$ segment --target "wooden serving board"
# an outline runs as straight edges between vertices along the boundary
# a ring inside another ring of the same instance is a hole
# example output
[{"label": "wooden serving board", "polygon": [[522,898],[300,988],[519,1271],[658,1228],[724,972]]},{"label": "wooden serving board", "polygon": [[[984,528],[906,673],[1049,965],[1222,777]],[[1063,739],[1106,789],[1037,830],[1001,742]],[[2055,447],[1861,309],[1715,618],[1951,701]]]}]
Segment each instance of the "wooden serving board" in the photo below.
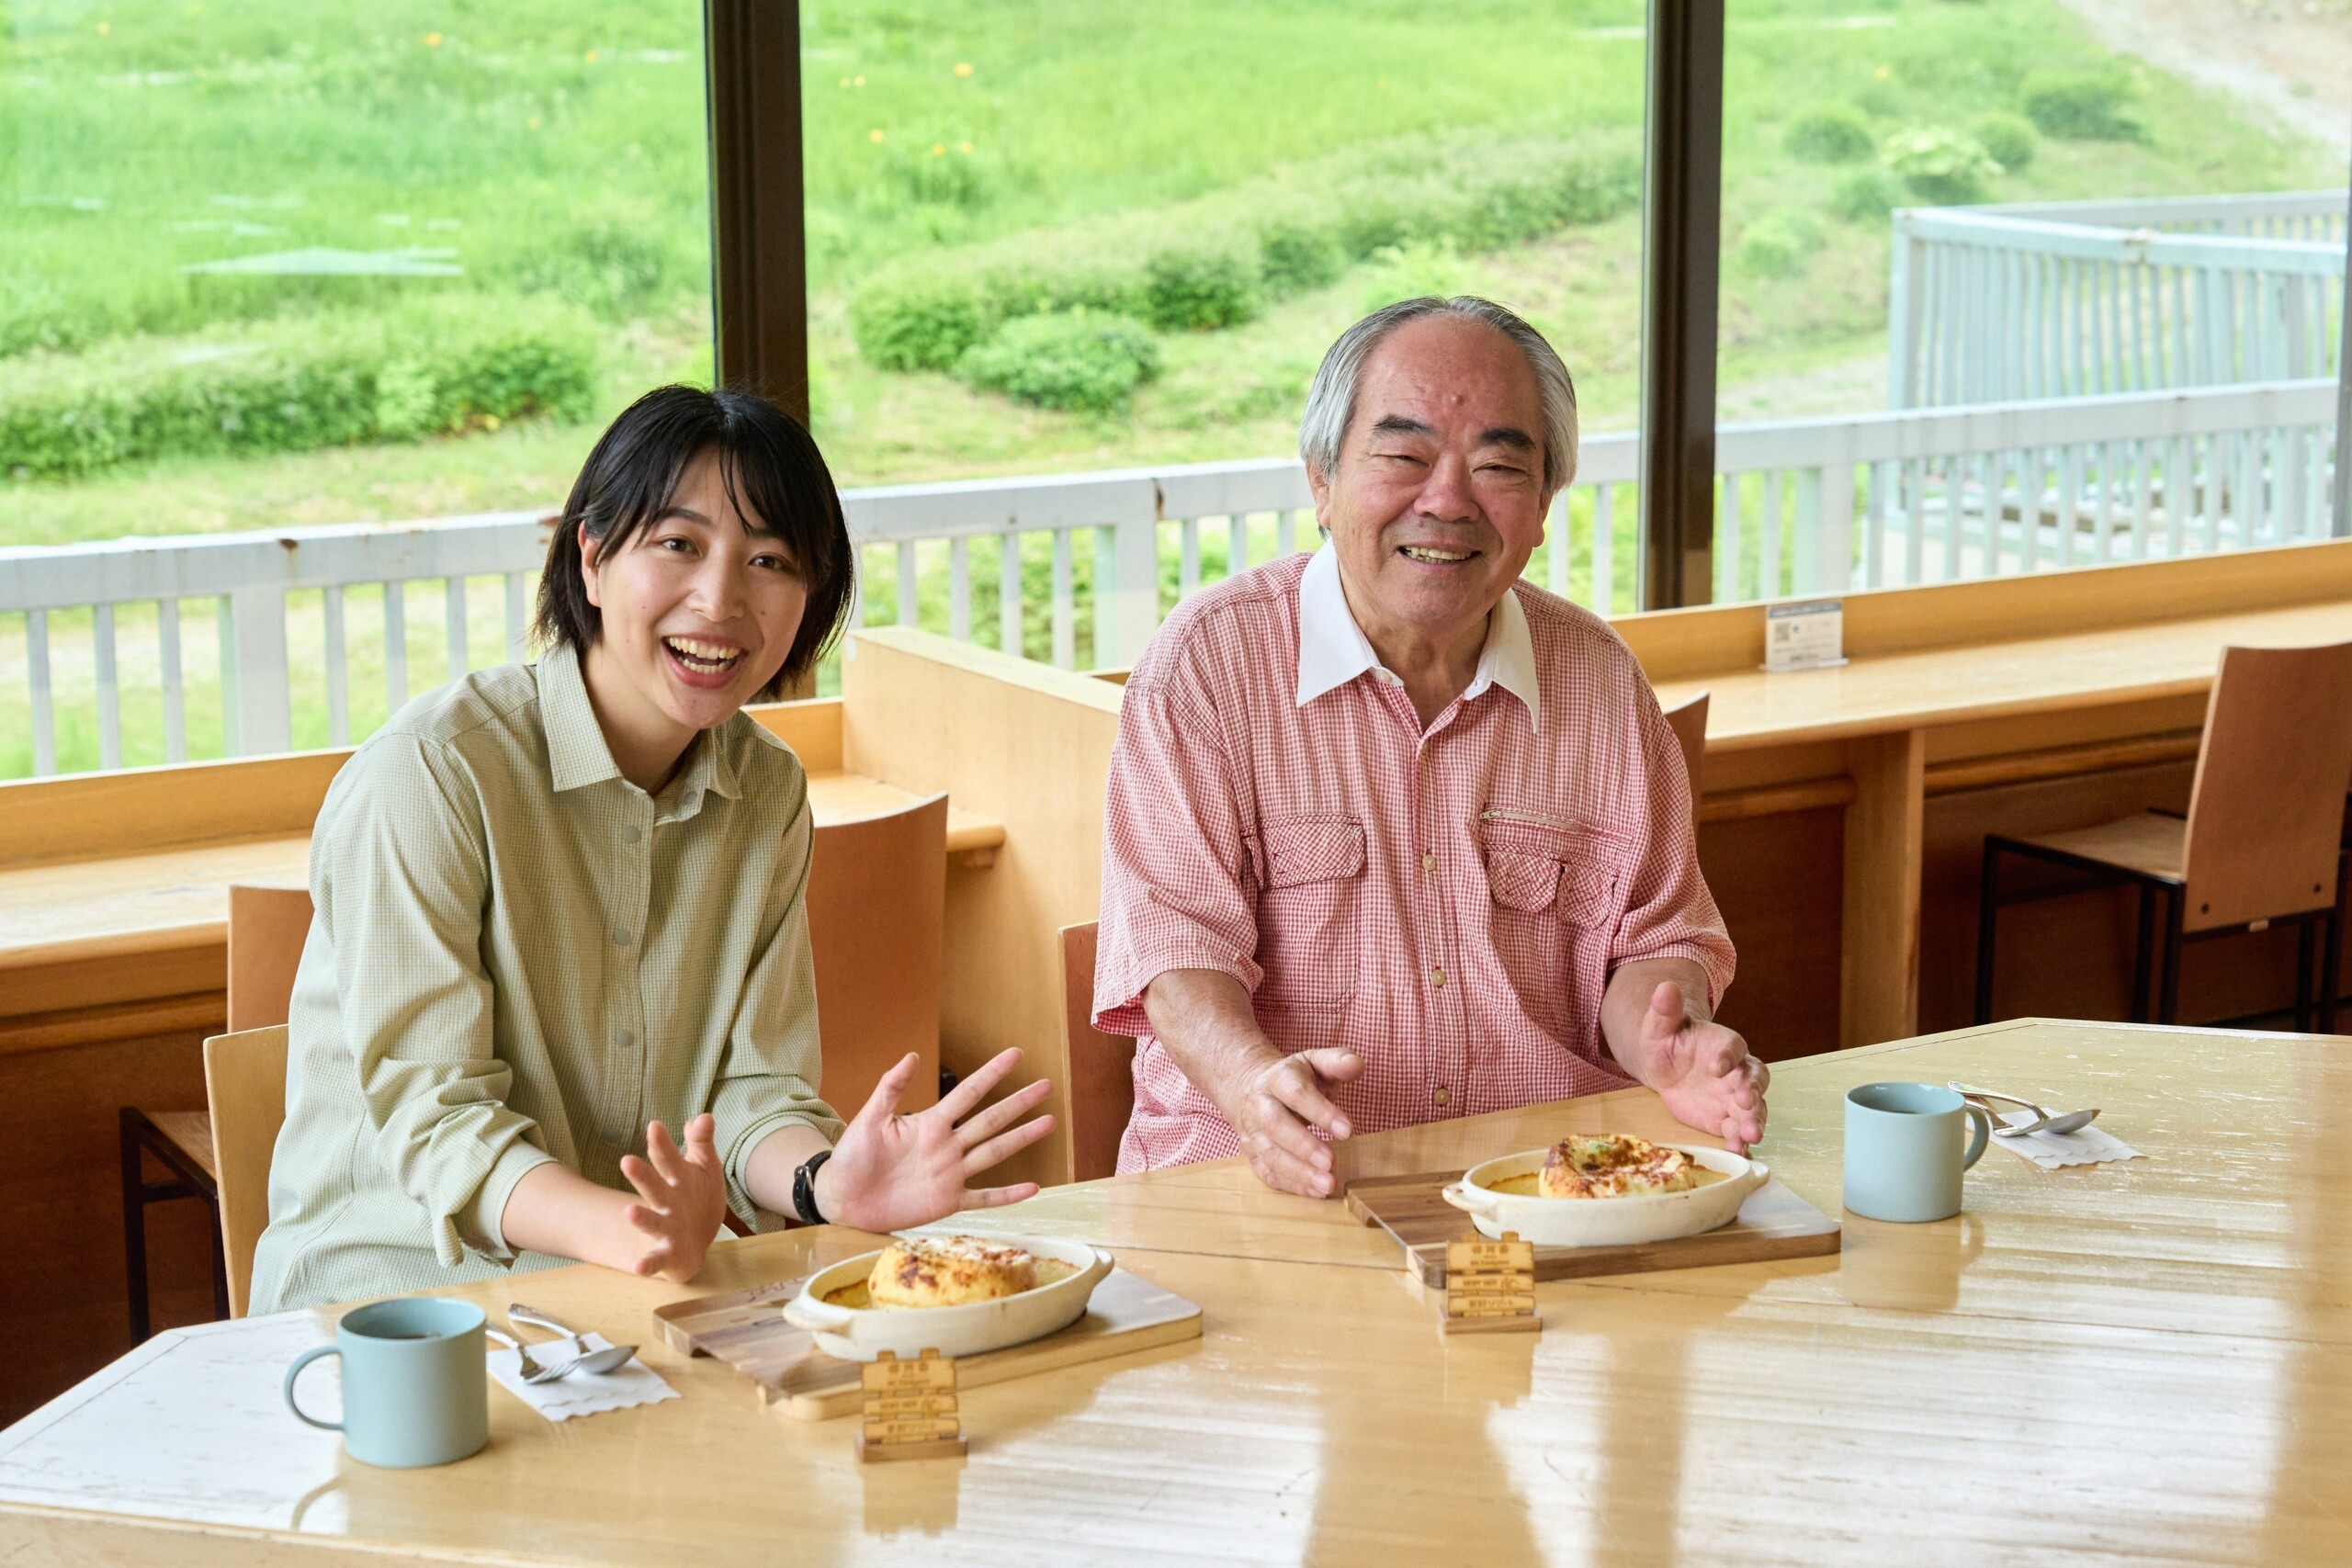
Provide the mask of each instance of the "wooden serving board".
[{"label": "wooden serving board", "polygon": [[[1840,1250],[1841,1225],[1781,1184],[1775,1176],[1748,1197],[1731,1224],[1698,1235],[1643,1245],[1598,1247],[1536,1247],[1534,1274],[1538,1281],[1741,1263],[1831,1254]],[[1442,1289],[1446,1276],[1446,1246],[1472,1232],[1470,1216],[1442,1201],[1440,1190],[1462,1177],[1459,1170],[1359,1179],[1348,1187],[1345,1199],[1349,1211],[1367,1224],[1381,1227],[1398,1241],[1406,1255],[1406,1267],[1430,1287]]]},{"label": "wooden serving board", "polygon": [[[779,1407],[793,1419],[820,1420],[855,1414],[862,1405],[861,1363],[834,1358],[818,1350],[812,1335],[783,1321],[782,1307],[800,1292],[804,1280],[797,1280],[667,1304],[653,1311],[654,1330],[668,1346],[685,1354],[713,1356],[751,1379],[762,1404]],[[963,1390],[1194,1338],[1203,1333],[1199,1306],[1116,1268],[1094,1288],[1086,1315],[1061,1332],[1009,1348],[957,1359],[957,1385]]]}]

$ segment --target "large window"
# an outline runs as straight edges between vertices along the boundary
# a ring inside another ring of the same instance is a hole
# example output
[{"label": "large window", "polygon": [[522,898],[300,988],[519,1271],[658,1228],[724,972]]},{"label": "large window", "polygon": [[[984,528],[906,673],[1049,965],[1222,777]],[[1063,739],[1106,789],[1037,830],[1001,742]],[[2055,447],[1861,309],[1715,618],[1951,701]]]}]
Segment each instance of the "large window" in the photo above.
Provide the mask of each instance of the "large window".
[{"label": "large window", "polygon": [[[17,0],[0,10],[0,544],[54,546],[116,537],[447,516],[559,504],[594,433],[623,401],[660,380],[709,376],[708,224],[701,14],[694,0],[366,1],[242,5],[226,0]],[[123,762],[220,754],[224,741],[213,606],[197,599],[183,606],[124,605],[111,618],[112,652],[96,650],[88,610],[47,616],[57,767],[99,763],[93,682],[119,686]],[[451,636],[449,593],[407,595],[404,669],[387,671],[383,591],[358,587],[344,594],[348,710],[332,715],[323,680],[328,610],[315,591],[288,604],[293,744],[313,746],[371,729],[391,701],[444,679],[453,641],[477,664],[505,656],[508,629],[500,595],[477,582],[472,611]],[[29,772],[33,743],[24,617],[0,617],[0,777]],[[183,713],[167,724],[161,695],[178,675]]]}]

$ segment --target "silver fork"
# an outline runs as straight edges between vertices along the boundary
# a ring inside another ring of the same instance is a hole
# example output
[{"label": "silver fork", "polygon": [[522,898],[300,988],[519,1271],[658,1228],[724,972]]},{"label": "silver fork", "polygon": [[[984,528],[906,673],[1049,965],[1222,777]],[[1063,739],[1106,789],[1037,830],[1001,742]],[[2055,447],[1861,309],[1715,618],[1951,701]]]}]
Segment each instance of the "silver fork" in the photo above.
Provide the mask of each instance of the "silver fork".
[{"label": "silver fork", "polygon": [[517,1338],[485,1325],[484,1333],[517,1353],[519,1376],[526,1384],[536,1384],[566,1376],[571,1369],[571,1363],[551,1367],[537,1362],[531,1355],[528,1346]]},{"label": "silver fork", "polygon": [[560,1376],[578,1372],[594,1375],[611,1371],[627,1363],[636,1354],[637,1345],[616,1345],[592,1350],[586,1346],[584,1335],[523,1303],[510,1303],[506,1312],[510,1323],[534,1325],[571,1339],[576,1354],[549,1375]]}]

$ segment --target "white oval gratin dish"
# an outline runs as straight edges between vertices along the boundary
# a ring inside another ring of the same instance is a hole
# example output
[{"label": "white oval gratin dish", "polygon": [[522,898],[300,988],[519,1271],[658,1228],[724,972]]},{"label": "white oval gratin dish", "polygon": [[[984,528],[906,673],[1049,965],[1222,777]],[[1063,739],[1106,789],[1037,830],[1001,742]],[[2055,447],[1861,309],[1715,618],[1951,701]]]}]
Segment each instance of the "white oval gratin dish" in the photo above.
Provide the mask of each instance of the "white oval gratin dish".
[{"label": "white oval gratin dish", "polygon": [[1707,1169],[1723,1173],[1726,1179],[1680,1192],[1579,1201],[1494,1191],[1493,1184],[1539,1171],[1550,1151],[1544,1148],[1508,1155],[1476,1166],[1441,1192],[1444,1201],[1469,1213],[1479,1234],[1498,1239],[1507,1230],[1537,1246],[1597,1247],[1639,1245],[1697,1235],[1730,1223],[1747,1197],[1769,1179],[1769,1169],[1759,1162],[1719,1149],[1668,1144]]},{"label": "white oval gratin dish", "polygon": [[1004,1348],[1057,1332],[1083,1317],[1094,1288],[1114,1267],[1113,1255],[1087,1244],[1032,1237],[989,1235],[988,1242],[1021,1247],[1040,1259],[1069,1264],[1077,1272],[1016,1295],[947,1306],[850,1308],[824,1300],[829,1294],[868,1279],[879,1250],[844,1260],[816,1274],[784,1309],[785,1320],[813,1334],[820,1350],[842,1359],[873,1361],[884,1349],[908,1359],[929,1348],[951,1358]]}]

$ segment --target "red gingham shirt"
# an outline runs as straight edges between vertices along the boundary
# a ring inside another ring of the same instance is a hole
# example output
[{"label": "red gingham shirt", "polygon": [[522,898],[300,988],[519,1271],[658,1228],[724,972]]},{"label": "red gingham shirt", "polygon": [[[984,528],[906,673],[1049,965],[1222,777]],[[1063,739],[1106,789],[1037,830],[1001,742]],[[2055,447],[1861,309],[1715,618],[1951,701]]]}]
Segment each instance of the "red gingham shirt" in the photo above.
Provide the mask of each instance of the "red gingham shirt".
[{"label": "red gingham shirt", "polygon": [[1363,1076],[1331,1093],[1357,1131],[1375,1131],[1626,1087],[1599,1036],[1599,1005],[1613,967],[1628,960],[1679,955],[1702,964],[1716,999],[1732,980],[1734,952],[1697,862],[1688,784],[1678,745],[1634,658],[1601,618],[1521,581],[1494,616],[1477,679],[1424,733],[1404,686],[1379,666],[1341,597],[1329,547],[1243,573],[1180,604],[1136,663],[1125,688],[1107,794],[1094,1021],[1105,1032],[1136,1037],[1134,1112],[1120,1146],[1121,1173],[1237,1155],[1235,1131],[1153,1038],[1140,997],[1153,977],[1173,968],[1206,968],[1230,975],[1250,991],[1256,1021],[1281,1051],[1349,1045],[1364,1058]]}]

